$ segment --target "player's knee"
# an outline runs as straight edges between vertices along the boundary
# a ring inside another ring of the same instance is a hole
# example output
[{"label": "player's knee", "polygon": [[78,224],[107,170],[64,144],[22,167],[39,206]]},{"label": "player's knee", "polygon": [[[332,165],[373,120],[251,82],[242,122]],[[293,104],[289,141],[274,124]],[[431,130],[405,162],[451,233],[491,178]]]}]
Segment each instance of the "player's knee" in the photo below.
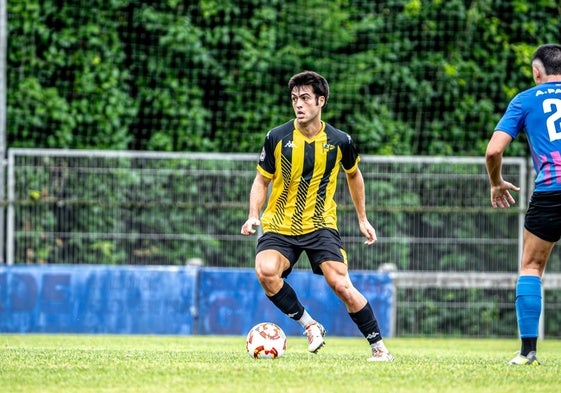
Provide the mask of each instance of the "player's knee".
[{"label": "player's knee", "polygon": [[344,277],[337,277],[329,283],[331,287],[335,293],[339,298],[344,299],[348,298],[354,288],[349,280]]},{"label": "player's knee", "polygon": [[279,267],[272,263],[256,263],[255,269],[257,278],[260,283],[264,284],[277,281],[282,279],[280,269]]}]

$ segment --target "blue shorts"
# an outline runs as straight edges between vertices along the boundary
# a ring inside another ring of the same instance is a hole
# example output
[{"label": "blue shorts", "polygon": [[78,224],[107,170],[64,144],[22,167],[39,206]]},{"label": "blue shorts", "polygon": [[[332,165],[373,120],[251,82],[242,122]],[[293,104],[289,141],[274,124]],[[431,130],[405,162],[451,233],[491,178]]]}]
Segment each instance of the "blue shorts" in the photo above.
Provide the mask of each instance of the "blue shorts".
[{"label": "blue shorts", "polygon": [[339,233],[335,230],[327,228],[315,231],[307,234],[294,236],[285,235],[269,232],[264,233],[258,240],[256,250],[256,254],[264,250],[276,250],[286,257],[290,263],[290,267],[283,272],[282,277],[285,278],[291,273],[293,267],[301,255],[305,250],[314,274],[323,275],[319,265],[326,261],[335,261],[347,264],[346,253],[342,246],[342,242]]},{"label": "blue shorts", "polygon": [[528,231],[542,239],[551,242],[557,242],[561,237],[561,192],[534,192],[531,198],[528,209],[526,213],[524,226]]}]

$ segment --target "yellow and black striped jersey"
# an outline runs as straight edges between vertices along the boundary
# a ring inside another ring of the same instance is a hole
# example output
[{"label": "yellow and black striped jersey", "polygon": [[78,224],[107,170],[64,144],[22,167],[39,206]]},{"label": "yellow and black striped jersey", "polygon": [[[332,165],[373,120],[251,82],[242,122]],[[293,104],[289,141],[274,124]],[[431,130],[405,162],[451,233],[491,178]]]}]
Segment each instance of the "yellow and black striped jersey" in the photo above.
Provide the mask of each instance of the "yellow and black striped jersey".
[{"label": "yellow and black striped jersey", "polygon": [[273,232],[286,235],[299,235],[309,233],[321,228],[331,228],[337,230],[336,204],[334,197],[340,165],[345,172],[352,172],[357,168],[360,158],[349,135],[324,122],[322,129],[314,138],[309,139],[298,130],[296,120],[292,120],[269,131],[265,139],[257,168],[262,175],[272,180],[273,185],[271,194],[261,220],[264,232]]}]

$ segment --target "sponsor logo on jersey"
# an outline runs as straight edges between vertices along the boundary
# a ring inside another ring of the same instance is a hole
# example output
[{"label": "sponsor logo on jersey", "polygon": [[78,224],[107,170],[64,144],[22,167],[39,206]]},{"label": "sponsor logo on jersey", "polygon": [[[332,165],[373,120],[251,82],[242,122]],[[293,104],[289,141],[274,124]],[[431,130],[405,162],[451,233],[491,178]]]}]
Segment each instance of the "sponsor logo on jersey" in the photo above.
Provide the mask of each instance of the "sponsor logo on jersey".
[{"label": "sponsor logo on jersey", "polygon": [[286,148],[296,148],[296,144],[291,140],[290,141],[286,141],[288,142],[283,146]]}]

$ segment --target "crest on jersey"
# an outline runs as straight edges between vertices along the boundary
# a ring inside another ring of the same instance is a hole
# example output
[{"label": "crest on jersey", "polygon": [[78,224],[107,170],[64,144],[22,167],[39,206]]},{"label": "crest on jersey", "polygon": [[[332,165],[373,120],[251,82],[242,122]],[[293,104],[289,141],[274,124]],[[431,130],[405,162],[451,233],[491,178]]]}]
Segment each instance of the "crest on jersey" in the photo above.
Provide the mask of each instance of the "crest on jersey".
[{"label": "crest on jersey", "polygon": [[322,147],[325,153],[326,152],[330,151],[336,148],[335,147],[335,146],[328,143],[324,143],[322,146]]}]

